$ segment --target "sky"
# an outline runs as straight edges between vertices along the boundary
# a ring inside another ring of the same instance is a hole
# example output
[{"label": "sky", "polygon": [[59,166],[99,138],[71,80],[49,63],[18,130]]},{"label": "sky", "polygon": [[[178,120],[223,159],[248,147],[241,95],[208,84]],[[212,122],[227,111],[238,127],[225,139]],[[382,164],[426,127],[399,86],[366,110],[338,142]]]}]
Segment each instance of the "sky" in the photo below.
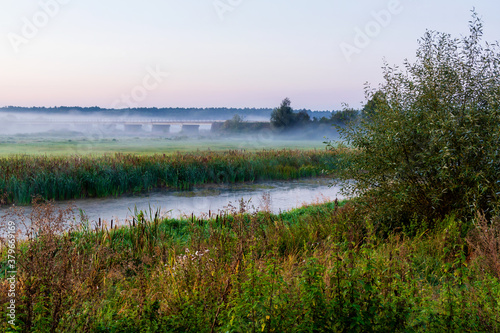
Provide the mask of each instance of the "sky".
[{"label": "sky", "polygon": [[364,103],[364,88],[366,81],[375,87],[382,81],[382,67],[384,59],[391,65],[401,65],[406,58],[412,61],[420,39],[428,29],[445,32],[457,37],[468,34],[468,25],[473,7],[484,20],[484,40],[492,42],[500,40],[500,1],[434,0],[218,0],[45,0],[36,1],[0,0],[0,106],[99,106],[105,108],[150,107],[203,107],[274,108],[287,96],[295,109],[339,110],[344,102],[357,109]]}]

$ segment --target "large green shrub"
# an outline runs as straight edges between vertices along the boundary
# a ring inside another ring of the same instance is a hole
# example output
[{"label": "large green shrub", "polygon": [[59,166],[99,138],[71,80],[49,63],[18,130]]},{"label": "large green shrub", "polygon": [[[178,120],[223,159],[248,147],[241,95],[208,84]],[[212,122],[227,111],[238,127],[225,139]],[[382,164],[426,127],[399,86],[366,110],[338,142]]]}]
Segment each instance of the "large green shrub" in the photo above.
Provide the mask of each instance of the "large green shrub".
[{"label": "large green shrub", "polygon": [[339,174],[342,180],[353,180],[346,185],[345,190],[358,195],[361,200],[377,207],[379,220],[384,221],[386,227],[395,227],[401,224],[424,219],[432,221],[453,213],[460,217],[472,216],[476,211],[483,211],[490,215],[498,201],[500,172],[500,57],[498,44],[482,43],[482,22],[473,11],[469,36],[454,39],[448,34],[428,31],[420,41],[414,64],[406,60],[403,69],[385,64],[383,68],[384,82],[376,91],[367,86],[366,92],[369,108],[362,120],[340,130],[341,136],[347,144],[355,148],[355,152],[349,160],[351,166]]}]

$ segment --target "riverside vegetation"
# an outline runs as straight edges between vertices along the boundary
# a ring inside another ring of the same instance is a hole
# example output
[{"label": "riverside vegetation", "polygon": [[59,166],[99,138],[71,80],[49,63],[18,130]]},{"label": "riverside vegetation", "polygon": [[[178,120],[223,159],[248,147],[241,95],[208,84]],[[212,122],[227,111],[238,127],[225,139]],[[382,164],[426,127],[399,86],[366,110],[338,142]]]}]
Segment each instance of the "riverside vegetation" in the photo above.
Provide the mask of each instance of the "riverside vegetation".
[{"label": "riverside vegetation", "polygon": [[[430,32],[422,39],[415,64],[406,63],[406,72],[385,66],[385,83],[378,92],[368,91],[369,101],[362,118],[340,132],[350,148],[329,144],[335,160],[334,173],[342,180],[355,180],[344,185],[358,195],[349,201],[319,203],[280,214],[271,214],[268,209],[269,197],[263,197],[260,210],[254,212],[245,201],[216,215],[176,219],[162,218],[155,212],[137,212],[129,227],[74,223],[71,210],[58,211],[53,204],[34,201],[30,215],[6,216],[12,220],[26,219],[25,238],[18,237],[17,251],[18,279],[16,300],[18,315],[16,326],[9,326],[5,319],[0,325],[5,332],[431,332],[500,332],[500,229],[499,200],[500,60],[498,44],[481,47],[482,24],[474,12],[470,36],[457,40],[448,35]],[[4,280],[0,287],[1,317],[6,317],[8,284]],[[5,274],[7,261],[6,249],[3,243],[0,274]]]},{"label": "riverside vegetation", "polygon": [[[11,328],[4,319],[0,324],[4,332],[332,332],[385,332],[389,331],[412,332],[474,331],[493,332],[500,330],[500,269],[498,258],[500,220],[490,224],[480,215],[474,229],[452,217],[442,220],[431,230],[423,226],[384,237],[379,235],[368,215],[352,203],[321,203],[277,215],[267,212],[265,207],[258,212],[248,211],[248,204],[244,202],[224,213],[207,218],[164,219],[154,212],[138,212],[129,227],[92,226],[84,223],[68,229],[66,223],[72,219],[68,211],[56,211],[53,205],[34,204],[26,240],[18,242],[18,263],[17,326]],[[8,284],[2,282],[0,315],[5,319]],[[1,273],[5,272],[7,260],[3,254]]]},{"label": "riverside vegetation", "polygon": [[65,157],[20,155],[0,158],[0,189],[5,203],[29,204],[36,195],[44,199],[53,199],[60,200],[95,197],[117,196],[126,193],[145,191],[160,188],[190,189],[192,186],[210,183],[231,183],[260,180],[281,180],[320,176],[327,170],[335,170],[339,152],[320,150],[301,151],[284,149],[253,152],[246,152],[234,150],[223,152],[203,152],[171,155],[157,154],[150,156],[119,154],[100,156],[79,156]]}]

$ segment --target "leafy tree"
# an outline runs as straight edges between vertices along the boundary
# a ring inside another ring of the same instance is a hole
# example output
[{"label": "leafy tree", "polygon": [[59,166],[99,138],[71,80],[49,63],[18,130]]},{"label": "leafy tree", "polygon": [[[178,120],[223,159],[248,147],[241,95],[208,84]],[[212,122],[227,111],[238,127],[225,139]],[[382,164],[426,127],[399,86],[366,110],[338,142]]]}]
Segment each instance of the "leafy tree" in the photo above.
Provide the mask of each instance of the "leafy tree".
[{"label": "leafy tree", "polygon": [[385,103],[387,103],[386,98],[384,94],[381,90],[377,90],[370,98],[367,102],[363,108],[361,112],[362,112],[363,117],[370,117],[377,109],[379,107]]},{"label": "leafy tree", "polygon": [[383,71],[385,82],[380,86],[379,93],[366,87],[366,99],[370,101],[365,108],[371,115],[341,130],[341,137],[356,151],[346,161],[350,167],[338,176],[342,180],[354,180],[345,184],[345,191],[359,195],[360,202],[371,203],[379,222],[389,229],[411,221],[427,219],[430,223],[451,213],[466,218],[481,210],[491,215],[498,203],[500,171],[500,57],[498,44],[482,43],[482,22],[473,10],[469,36],[453,39],[449,34],[427,31],[419,43],[415,64],[405,60],[404,70],[384,64]]},{"label": "leafy tree", "polygon": [[311,119],[309,113],[304,109],[295,114],[291,106],[290,98],[285,98],[282,102],[279,108],[275,108],[271,114],[271,125],[275,128],[282,131],[296,127],[303,127],[311,124]]},{"label": "leafy tree", "polygon": [[243,118],[238,114],[235,114],[230,120],[226,120],[222,126],[222,129],[225,130],[233,131],[237,131],[242,129],[244,124]]},{"label": "leafy tree", "polygon": [[271,114],[271,122],[272,126],[278,129],[283,130],[292,127],[294,124],[295,117],[294,116],[293,110],[291,107],[291,102],[289,98],[285,98],[282,102],[279,108],[274,109]]},{"label": "leafy tree", "polygon": [[293,115],[295,116],[294,122],[296,126],[303,126],[307,125],[311,123],[311,119],[310,116],[306,110],[302,110],[297,113]]},{"label": "leafy tree", "polygon": [[339,111],[335,112],[332,112],[330,120],[334,125],[343,126],[347,125],[349,123],[357,120],[359,115],[359,111],[351,108],[349,108],[346,106],[344,110]]}]

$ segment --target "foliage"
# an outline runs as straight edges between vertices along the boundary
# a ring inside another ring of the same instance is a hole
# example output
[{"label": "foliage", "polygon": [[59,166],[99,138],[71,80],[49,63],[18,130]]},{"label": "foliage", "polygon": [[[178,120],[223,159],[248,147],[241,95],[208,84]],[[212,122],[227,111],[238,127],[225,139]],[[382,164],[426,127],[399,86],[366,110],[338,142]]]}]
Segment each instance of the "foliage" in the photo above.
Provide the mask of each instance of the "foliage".
[{"label": "foliage", "polygon": [[380,90],[378,90],[372,94],[371,95],[361,111],[364,118],[370,118],[372,114],[374,114],[381,105],[386,105],[387,103],[384,93]]},{"label": "foliage", "polygon": [[244,123],[243,119],[240,115],[236,114],[237,115],[234,115],[232,119],[228,120],[225,121],[222,127],[223,129],[227,130],[238,131],[242,129],[243,127],[243,123]]},{"label": "foliage", "polygon": [[275,108],[271,114],[271,124],[275,129],[283,131],[298,127],[302,127],[311,123],[310,116],[306,110],[302,110],[295,114],[291,106],[291,102],[289,98],[285,98],[282,102],[279,108]]},{"label": "foliage", "polygon": [[[276,215],[265,212],[245,212],[245,204],[207,218],[164,219],[154,212],[138,212],[128,227],[109,228],[105,223],[92,227],[85,223],[79,228],[61,229],[71,218],[65,213],[58,212],[53,205],[34,205],[31,218],[38,233],[19,241],[17,247],[18,273],[16,330],[24,332],[332,332],[428,332],[459,331],[492,332],[500,330],[500,284],[494,268],[481,251],[469,256],[459,221],[452,217],[444,220],[432,231],[408,237],[403,234],[393,234],[387,238],[379,238],[370,222],[359,215],[352,204],[329,202],[309,206]],[[7,263],[6,246],[2,241],[0,251],[0,275]],[[6,304],[8,283],[4,279],[0,284],[0,303]],[[472,237],[468,240],[473,248],[483,246],[482,240]],[[4,319],[0,324],[2,331],[13,331]],[[488,236],[498,242],[499,233]],[[5,316],[6,306],[1,306],[0,315]]]},{"label": "foliage", "polygon": [[415,63],[405,62],[405,71],[387,65],[383,66],[385,83],[375,92],[367,88],[366,117],[345,129],[340,129],[342,138],[357,151],[348,161],[351,166],[339,176],[344,180],[352,180],[345,189],[361,196],[366,204],[373,209],[387,230],[404,224],[408,225],[413,219],[433,221],[454,212],[460,217],[472,218],[477,210],[486,212],[488,217],[492,216],[499,195],[500,153],[500,73],[500,55],[497,44],[482,44],[482,23],[474,12],[469,35],[458,40],[446,34],[428,31],[420,41]]},{"label": "foliage", "polygon": [[330,120],[330,122],[334,125],[340,126],[344,126],[352,122],[354,122],[358,120],[359,116],[359,111],[351,108],[346,107],[342,110],[337,112],[332,113]]},{"label": "foliage", "polygon": [[212,125],[212,132],[219,132],[240,133],[257,132],[261,131],[270,130],[270,123],[245,121],[240,115],[236,114],[233,118],[224,122],[218,129]]},{"label": "foliage", "polygon": [[272,126],[278,129],[285,129],[293,126],[294,122],[294,117],[293,110],[290,105],[291,105],[291,101],[286,97],[282,102],[279,108],[274,109],[271,114],[271,122]]},{"label": "foliage", "polygon": [[297,126],[304,126],[310,124],[311,120],[309,115],[306,110],[301,110],[295,114],[294,117],[295,117],[294,121],[294,125]]}]

